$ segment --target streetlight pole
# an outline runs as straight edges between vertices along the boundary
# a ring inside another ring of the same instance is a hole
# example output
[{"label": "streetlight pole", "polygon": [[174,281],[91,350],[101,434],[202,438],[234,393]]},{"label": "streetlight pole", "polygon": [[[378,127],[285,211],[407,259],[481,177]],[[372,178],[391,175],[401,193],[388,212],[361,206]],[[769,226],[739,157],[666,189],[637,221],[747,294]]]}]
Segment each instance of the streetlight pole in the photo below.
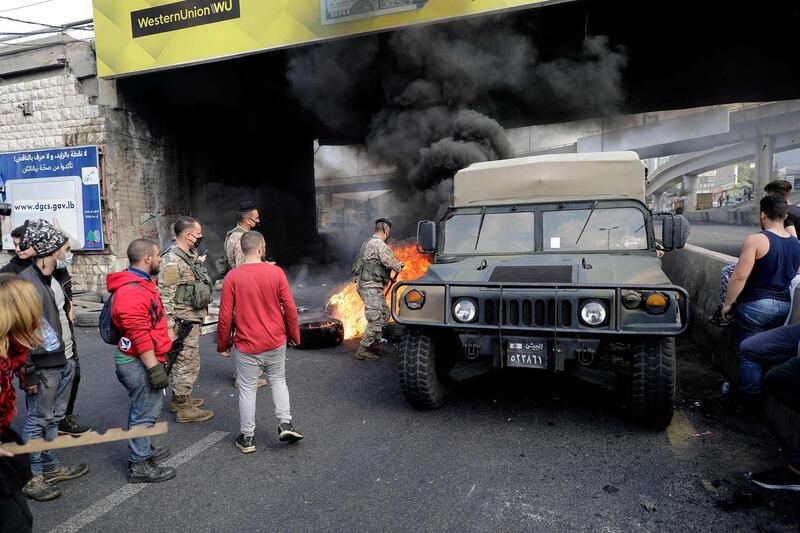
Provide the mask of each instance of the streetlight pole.
[{"label": "streetlight pole", "polygon": [[613,226],[615,227],[604,228],[600,228],[597,230],[602,231],[606,231],[607,233],[607,250],[610,250],[610,235],[611,231],[619,229],[619,226]]}]

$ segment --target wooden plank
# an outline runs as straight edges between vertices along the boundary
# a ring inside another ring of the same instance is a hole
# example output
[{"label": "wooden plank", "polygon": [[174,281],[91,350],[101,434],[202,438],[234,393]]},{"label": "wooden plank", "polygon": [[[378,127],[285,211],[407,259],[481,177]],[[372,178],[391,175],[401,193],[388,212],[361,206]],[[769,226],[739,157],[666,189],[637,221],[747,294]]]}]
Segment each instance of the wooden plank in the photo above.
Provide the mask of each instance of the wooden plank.
[{"label": "wooden plank", "polygon": [[137,426],[129,430],[118,428],[110,429],[102,433],[91,431],[78,436],[64,435],[50,441],[41,438],[33,439],[22,445],[15,443],[4,443],[0,444],[2,448],[14,454],[26,454],[51,450],[77,447],[123,440],[140,437],[157,435],[167,433],[168,427],[168,422],[158,422],[153,427]]}]

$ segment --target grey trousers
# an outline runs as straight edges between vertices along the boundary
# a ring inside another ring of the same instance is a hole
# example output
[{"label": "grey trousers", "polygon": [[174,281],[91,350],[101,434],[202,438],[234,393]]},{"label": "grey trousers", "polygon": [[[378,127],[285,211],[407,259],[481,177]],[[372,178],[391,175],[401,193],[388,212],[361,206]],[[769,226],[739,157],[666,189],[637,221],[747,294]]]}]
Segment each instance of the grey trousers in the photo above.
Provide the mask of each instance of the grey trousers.
[{"label": "grey trousers", "polygon": [[241,352],[234,347],[232,351],[235,359],[239,390],[240,432],[246,436],[253,436],[256,426],[255,422],[256,406],[257,384],[262,368],[265,372],[271,389],[273,402],[275,407],[275,415],[280,423],[291,422],[289,391],[286,383],[285,374],[286,344],[277,349],[257,354],[248,354]]}]

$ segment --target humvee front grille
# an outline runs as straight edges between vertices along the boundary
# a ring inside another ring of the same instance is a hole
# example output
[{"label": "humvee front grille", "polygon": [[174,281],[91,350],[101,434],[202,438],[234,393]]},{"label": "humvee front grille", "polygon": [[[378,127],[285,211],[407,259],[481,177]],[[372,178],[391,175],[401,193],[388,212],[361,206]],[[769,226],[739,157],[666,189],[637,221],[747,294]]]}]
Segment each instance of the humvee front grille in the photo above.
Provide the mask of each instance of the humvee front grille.
[{"label": "humvee front grille", "polygon": [[570,300],[560,300],[557,307],[555,298],[504,298],[501,302],[499,298],[484,299],[481,307],[483,315],[482,322],[488,325],[517,326],[562,327],[571,327],[573,323],[573,306]]},{"label": "humvee front grille", "polygon": [[556,266],[497,266],[491,274],[489,280],[491,282],[534,283],[552,283],[569,284],[573,282],[573,266],[560,265]]}]

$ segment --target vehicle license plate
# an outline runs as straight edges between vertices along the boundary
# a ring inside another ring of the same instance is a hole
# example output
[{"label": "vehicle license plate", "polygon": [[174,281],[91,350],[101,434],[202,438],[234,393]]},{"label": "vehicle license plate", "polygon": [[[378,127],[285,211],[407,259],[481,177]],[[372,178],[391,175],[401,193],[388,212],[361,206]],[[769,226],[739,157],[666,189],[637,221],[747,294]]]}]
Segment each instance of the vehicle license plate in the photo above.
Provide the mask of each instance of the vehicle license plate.
[{"label": "vehicle license plate", "polygon": [[506,358],[508,367],[538,368],[544,369],[548,368],[548,358],[546,342],[520,339],[509,339]]}]

